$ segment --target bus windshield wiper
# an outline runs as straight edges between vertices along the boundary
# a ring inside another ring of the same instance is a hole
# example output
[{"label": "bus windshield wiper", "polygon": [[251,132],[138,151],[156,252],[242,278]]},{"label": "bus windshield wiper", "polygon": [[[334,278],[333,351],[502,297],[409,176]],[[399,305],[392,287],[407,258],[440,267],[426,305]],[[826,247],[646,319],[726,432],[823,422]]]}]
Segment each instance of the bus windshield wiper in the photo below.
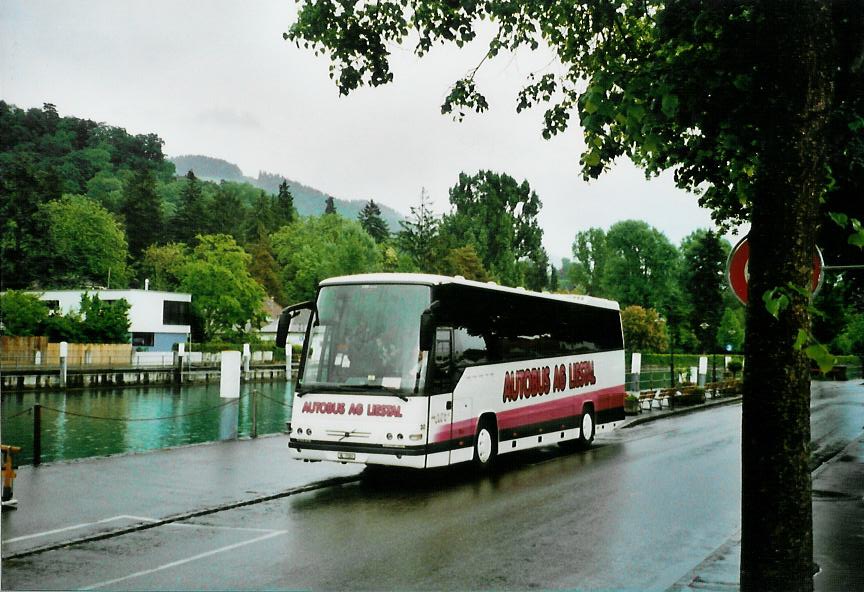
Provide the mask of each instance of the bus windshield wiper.
[{"label": "bus windshield wiper", "polygon": [[359,393],[369,391],[386,391],[394,395],[407,402],[408,400],[407,396],[397,390],[392,389],[381,385],[371,384],[326,384],[302,391],[298,391],[298,398],[306,394],[317,393]]},{"label": "bus windshield wiper", "polygon": [[407,396],[402,393],[398,390],[391,387],[386,387],[382,385],[374,384],[370,384],[366,385],[356,385],[357,390],[381,390],[386,391],[398,397],[407,403],[408,399]]}]

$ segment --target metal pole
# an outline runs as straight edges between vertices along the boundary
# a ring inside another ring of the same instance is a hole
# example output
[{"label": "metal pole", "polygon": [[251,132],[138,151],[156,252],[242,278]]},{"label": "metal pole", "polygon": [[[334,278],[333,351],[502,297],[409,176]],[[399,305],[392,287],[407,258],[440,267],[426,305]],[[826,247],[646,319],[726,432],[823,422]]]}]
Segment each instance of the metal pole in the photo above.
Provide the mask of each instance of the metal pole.
[{"label": "metal pole", "polygon": [[716,375],[716,352],[712,354],[712,382],[716,384],[717,380]]},{"label": "metal pole", "polygon": [[670,388],[675,388],[675,377],[674,356],[675,336],[673,331],[670,337]]},{"label": "metal pole", "polygon": [[64,341],[59,344],[60,379],[60,386],[65,387],[67,383],[68,361],[68,343]]},{"label": "metal pole", "polygon": [[253,389],[251,392],[252,414],[252,431],[251,435],[252,439],[257,438],[258,434],[257,423],[257,391]]},{"label": "metal pole", "polygon": [[173,382],[179,385],[182,381],[182,358],[177,350],[173,354]]},{"label": "metal pole", "polygon": [[39,466],[41,463],[41,405],[36,403],[33,407],[34,418],[33,431],[33,466]]}]

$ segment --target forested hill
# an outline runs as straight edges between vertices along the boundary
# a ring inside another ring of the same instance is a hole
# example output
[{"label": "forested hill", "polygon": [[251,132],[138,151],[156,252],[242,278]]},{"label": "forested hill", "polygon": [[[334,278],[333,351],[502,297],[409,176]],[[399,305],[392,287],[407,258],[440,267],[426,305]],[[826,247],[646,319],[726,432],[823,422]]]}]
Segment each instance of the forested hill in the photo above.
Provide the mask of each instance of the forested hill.
[{"label": "forested hill", "polygon": [[[290,179],[283,175],[261,171],[257,178],[245,176],[238,166],[225,160],[202,155],[183,155],[168,158],[174,163],[178,176],[183,176],[191,169],[198,178],[218,182],[223,180],[249,184],[271,193],[277,193],[279,185],[283,179],[287,182],[290,190],[294,197],[294,205],[301,216],[320,215],[324,213],[327,195],[319,190]],[[346,200],[334,198],[335,209],[344,217],[355,220],[369,200]],[[376,201],[381,211],[381,215],[392,232],[400,230],[399,221],[405,219],[405,215]]]},{"label": "forested hill", "polygon": [[[103,286],[123,287],[141,285],[146,277],[158,289],[179,289],[176,272],[192,251],[206,249],[199,237],[220,235],[219,248],[245,250],[259,268],[255,279],[267,287],[272,297],[283,293],[275,278],[279,272],[269,244],[270,237],[285,226],[304,221],[314,224],[311,215],[324,213],[326,195],[294,182],[290,188],[280,175],[261,173],[257,179],[247,179],[236,165],[204,157],[187,157],[180,171],[162,152],[163,140],[155,133],[131,134],[121,127],[60,114],[54,105],[24,109],[0,100],[0,290]],[[339,220],[362,229],[358,216],[363,205],[371,205],[363,221],[371,228],[370,217],[382,220],[373,203],[344,201],[333,204]],[[398,213],[389,209],[382,240],[400,230]],[[370,244],[375,244],[370,236],[363,235]]]}]

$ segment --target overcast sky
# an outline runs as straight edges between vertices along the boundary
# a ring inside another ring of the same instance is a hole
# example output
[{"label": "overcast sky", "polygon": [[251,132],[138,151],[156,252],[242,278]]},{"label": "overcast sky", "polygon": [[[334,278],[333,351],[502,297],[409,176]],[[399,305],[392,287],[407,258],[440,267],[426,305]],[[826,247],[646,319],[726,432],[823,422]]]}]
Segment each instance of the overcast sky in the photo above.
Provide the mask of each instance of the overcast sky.
[{"label": "overcast sky", "polygon": [[374,199],[407,214],[425,186],[439,214],[448,208],[447,192],[461,173],[489,169],[528,181],[544,203],[539,218],[546,248],[555,259],[569,255],[575,232],[594,226],[607,228],[620,219],[641,219],[661,230],[676,244],[693,230],[712,226],[708,211],[698,207],[696,197],[675,188],[669,175],[646,182],[643,173],[624,161],[596,182],[582,182],[578,169],[582,132],[574,125],[566,134],[548,141],[541,139],[542,109],[516,115],[515,96],[528,73],[549,67],[551,54],[539,52],[501,58],[486,63],[477,78],[490,103],[490,111],[458,123],[440,114],[440,105],[451,84],[478,63],[483,50],[481,45],[463,50],[441,46],[419,61],[408,48],[393,48],[394,83],[341,98],[327,73],[328,61],[282,40],[296,13],[293,0],[230,1],[0,0],[0,98],[24,108],[54,103],[61,114],[87,118],[125,128],[132,133],[155,133],[164,139],[166,155],[203,154],[231,161],[253,178],[261,170],[278,173],[343,199]]}]

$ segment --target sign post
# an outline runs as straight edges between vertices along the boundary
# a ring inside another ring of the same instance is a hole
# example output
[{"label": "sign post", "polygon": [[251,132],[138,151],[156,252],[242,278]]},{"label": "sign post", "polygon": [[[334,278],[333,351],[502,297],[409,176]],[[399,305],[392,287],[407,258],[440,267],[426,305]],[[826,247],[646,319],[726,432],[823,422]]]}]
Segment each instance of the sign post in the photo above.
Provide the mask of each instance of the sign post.
[{"label": "sign post", "polygon": [[[749,264],[750,250],[748,238],[744,237],[735,246],[730,253],[727,263],[727,280],[733,292],[741,303],[747,305],[749,298]],[[814,296],[821,287],[824,277],[824,261],[820,250],[816,246],[816,251],[813,257],[813,274],[811,282],[811,291]]]}]

